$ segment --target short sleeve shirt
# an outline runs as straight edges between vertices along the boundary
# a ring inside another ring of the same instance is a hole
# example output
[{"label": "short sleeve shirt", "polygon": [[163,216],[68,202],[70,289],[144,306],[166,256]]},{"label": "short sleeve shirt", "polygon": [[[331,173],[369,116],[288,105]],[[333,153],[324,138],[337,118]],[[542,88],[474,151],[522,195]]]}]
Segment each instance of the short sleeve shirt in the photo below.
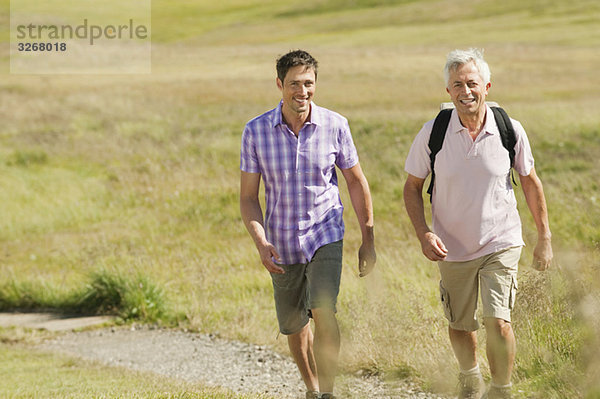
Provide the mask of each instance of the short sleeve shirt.
[{"label": "short sleeve shirt", "polygon": [[[488,105],[485,125],[474,142],[470,136],[467,129],[462,126],[456,110],[453,110],[441,150],[436,154],[435,167],[436,175],[432,200],[432,217],[433,231],[441,238],[448,250],[446,261],[467,261],[511,247],[524,245],[522,237],[521,224],[510,176],[510,160],[508,152],[503,146],[493,113]],[[405,171],[418,178],[425,179],[431,172],[428,142],[433,127],[434,119],[424,125],[414,140],[405,164]],[[527,176],[535,164],[526,132],[518,121],[511,119],[516,136],[514,169],[521,175]]]},{"label": "short sleeve shirt", "polygon": [[240,170],[250,173],[260,173],[265,186],[266,208],[265,217],[266,238],[274,245],[285,264],[305,263],[311,260],[316,250],[322,246],[342,239],[344,234],[343,209],[339,194],[338,183],[335,167],[346,170],[358,164],[358,157],[346,118],[334,112],[311,103],[310,119],[304,124],[297,137],[283,121],[280,102],[278,107],[247,122],[242,137]]}]

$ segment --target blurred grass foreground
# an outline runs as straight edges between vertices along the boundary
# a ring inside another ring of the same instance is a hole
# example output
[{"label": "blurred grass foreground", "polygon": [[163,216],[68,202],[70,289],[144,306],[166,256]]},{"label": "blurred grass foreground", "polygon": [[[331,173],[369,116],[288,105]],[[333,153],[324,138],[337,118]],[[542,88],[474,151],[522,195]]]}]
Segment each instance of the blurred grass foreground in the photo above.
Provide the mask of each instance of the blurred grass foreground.
[{"label": "blurred grass foreground", "polygon": [[[2,310],[48,308],[97,313],[115,312],[124,318],[156,321],[274,347],[285,353],[285,340],[278,339],[270,281],[241,222],[238,209],[239,139],[246,121],[276,105],[275,58],[290,49],[304,48],[321,62],[316,102],[348,117],[374,200],[379,262],[375,274],[359,281],[355,263],[360,235],[352,212],[347,212],[346,252],[339,309],[343,340],[342,370],[367,370],[389,379],[409,377],[433,391],[452,392],[457,371],[437,294],[438,268],[423,257],[403,208],[404,160],[414,136],[447,98],[441,73],[446,54],[454,48],[483,47],[493,72],[489,100],[498,102],[527,129],[547,196],[556,260],[550,272],[540,274],[529,267],[536,231],[518,186],[517,190],[526,240],[514,324],[518,347],[514,385],[522,398],[600,398],[600,210],[599,203],[600,89],[597,68],[600,63],[600,3],[594,0],[557,1],[338,0],[324,1],[153,1],[151,75],[9,75],[8,45],[0,48],[3,71],[0,87],[0,304]],[[2,41],[8,42],[9,1],[1,1]],[[344,203],[350,204],[343,186]]]}]

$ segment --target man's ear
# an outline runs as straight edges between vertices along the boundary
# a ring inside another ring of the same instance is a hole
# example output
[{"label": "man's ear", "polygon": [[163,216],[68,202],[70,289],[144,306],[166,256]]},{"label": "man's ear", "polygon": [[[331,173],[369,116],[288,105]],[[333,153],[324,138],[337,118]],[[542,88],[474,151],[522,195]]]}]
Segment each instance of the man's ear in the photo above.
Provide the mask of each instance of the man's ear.
[{"label": "man's ear", "polygon": [[277,88],[278,86],[279,90],[283,90],[283,84],[279,78],[277,76],[276,80]]}]

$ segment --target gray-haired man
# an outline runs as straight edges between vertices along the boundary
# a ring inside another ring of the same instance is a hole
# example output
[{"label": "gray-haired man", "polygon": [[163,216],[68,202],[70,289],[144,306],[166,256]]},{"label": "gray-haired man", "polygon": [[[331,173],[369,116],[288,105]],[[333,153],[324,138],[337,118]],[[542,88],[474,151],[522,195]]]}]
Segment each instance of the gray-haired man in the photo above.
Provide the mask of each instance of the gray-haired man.
[{"label": "gray-haired man", "polygon": [[[521,223],[510,178],[511,164],[508,151],[503,145],[494,114],[485,102],[490,86],[490,70],[479,49],[453,50],[448,56],[445,69],[446,87],[454,106],[441,149],[435,157],[435,181],[432,194],[432,210],[433,232],[425,221],[422,191],[425,178],[432,172],[429,143],[434,124],[433,120],[425,124],[415,139],[406,161],[405,169],[408,175],[404,188],[405,205],[426,258],[438,262],[441,276],[440,290],[446,316],[449,321],[449,337],[461,370],[459,398],[478,399],[485,396],[485,388],[476,356],[478,322],[476,316],[478,293],[481,297],[487,336],[487,354],[493,380],[488,393],[488,398],[511,398],[511,376],[515,354],[515,340],[510,321],[517,287],[517,271],[522,245]],[[534,251],[534,266],[539,270],[546,270],[552,258],[551,237],[543,188],[534,168],[534,161],[525,131],[518,121],[511,119],[516,138],[514,168],[518,173],[523,190],[538,231],[538,241]]]}]

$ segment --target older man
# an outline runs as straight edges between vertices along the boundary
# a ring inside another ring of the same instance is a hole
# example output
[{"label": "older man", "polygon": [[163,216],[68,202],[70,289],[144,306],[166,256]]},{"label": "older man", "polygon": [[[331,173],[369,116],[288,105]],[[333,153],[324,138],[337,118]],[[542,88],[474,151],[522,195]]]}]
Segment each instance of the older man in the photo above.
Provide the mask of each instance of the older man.
[{"label": "older man", "polygon": [[[434,119],[425,124],[414,140],[405,164],[408,177],[404,187],[405,206],[422,246],[422,252],[428,259],[438,262],[441,276],[440,290],[446,316],[449,321],[449,334],[451,343],[460,367],[459,382],[459,398],[482,398],[486,393],[476,356],[478,323],[476,312],[479,291],[483,309],[483,319],[487,334],[487,354],[492,376],[491,385],[487,393],[489,398],[511,398],[511,376],[515,354],[515,340],[510,321],[517,287],[517,271],[522,245],[521,224],[510,179],[511,161],[507,148],[503,145],[495,115],[485,101],[491,86],[489,66],[478,49],[452,51],[448,56],[445,68],[446,88],[455,107],[446,128],[442,147],[431,163],[429,141],[434,124]],[[534,161],[525,131],[518,121],[510,119],[515,138],[513,167],[518,173],[523,190],[538,231],[538,240],[534,252],[534,266],[540,270],[546,270],[552,258],[551,239],[546,204],[541,182],[534,169]],[[432,196],[432,211],[433,231],[426,224],[422,195],[424,180],[431,172],[432,163],[435,174]]]},{"label": "older man", "polygon": [[[374,266],[376,258],[374,243],[372,203],[367,181],[361,169],[351,135],[347,120],[339,114],[318,106],[312,101],[316,90],[317,61],[305,51],[297,50],[278,58],[276,83],[283,97],[277,107],[248,122],[242,135],[241,162],[241,189],[240,202],[242,218],[257,247],[262,263],[272,276],[277,316],[281,333],[287,335],[289,347],[307,388],[306,398],[333,398],[334,381],[340,344],[340,337],[335,312],[342,268],[343,208],[340,200],[335,166],[339,167],[346,181],[353,206],[358,218],[362,234],[362,244],[359,250],[359,272],[364,277]],[[264,223],[258,195],[261,177],[265,185],[266,210]],[[313,349],[313,334],[309,322],[309,316],[314,319],[315,328]]]}]

